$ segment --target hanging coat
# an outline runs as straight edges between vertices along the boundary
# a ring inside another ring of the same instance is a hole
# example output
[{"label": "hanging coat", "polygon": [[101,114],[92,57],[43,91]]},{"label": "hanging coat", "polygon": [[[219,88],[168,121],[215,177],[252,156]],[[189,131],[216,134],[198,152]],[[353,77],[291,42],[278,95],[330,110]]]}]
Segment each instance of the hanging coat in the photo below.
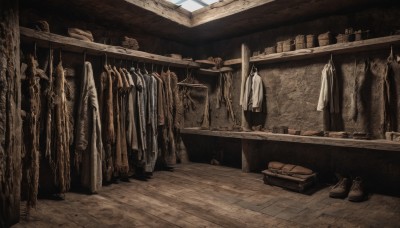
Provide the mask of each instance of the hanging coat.
[{"label": "hanging coat", "polygon": [[102,168],[103,146],[101,136],[101,126],[97,93],[93,76],[92,66],[90,62],[84,62],[84,71],[77,114],[75,146],[75,156],[81,157],[81,162],[75,166],[80,166],[81,182],[82,186],[88,188],[92,193],[96,193],[101,189],[102,183]]},{"label": "hanging coat", "polygon": [[249,76],[246,81],[244,94],[243,98],[242,105],[244,111],[259,112],[263,111],[262,110],[263,94],[264,93],[262,79],[258,72],[253,73],[255,74]]},{"label": "hanging coat", "polygon": [[136,124],[136,108],[137,104],[136,99],[137,101],[136,94],[137,92],[135,83],[134,82],[131,74],[125,69],[124,70],[124,71],[127,76],[128,81],[130,86],[128,93],[128,100],[127,107],[128,105],[127,124],[127,135],[126,133],[128,147],[132,150],[137,151],[139,148],[138,144],[138,140]]},{"label": "hanging coat", "polygon": [[393,77],[394,74],[392,66],[393,60],[393,54],[392,51],[389,57],[388,57],[385,70],[385,74],[383,79],[382,96],[382,104],[383,106],[381,116],[380,128],[382,137],[385,137],[385,133],[392,131],[397,131],[397,119],[396,112],[397,114],[396,107],[397,105],[395,91],[396,91],[394,78]]},{"label": "hanging coat", "polygon": [[339,93],[338,82],[334,65],[331,59],[324,67],[321,77],[321,86],[319,98],[318,102],[317,111],[324,111],[325,119],[324,123],[325,127],[325,130],[339,130],[338,127],[337,118],[340,112],[339,101]]}]

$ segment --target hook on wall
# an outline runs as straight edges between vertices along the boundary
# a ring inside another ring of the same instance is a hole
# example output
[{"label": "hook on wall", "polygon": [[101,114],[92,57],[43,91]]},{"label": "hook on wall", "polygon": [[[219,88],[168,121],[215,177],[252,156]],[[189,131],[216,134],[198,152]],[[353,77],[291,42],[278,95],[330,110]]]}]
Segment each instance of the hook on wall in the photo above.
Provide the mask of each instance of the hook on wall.
[{"label": "hook on wall", "polygon": [[62,62],[62,50],[60,47],[59,52],[59,61]]},{"label": "hook on wall", "polygon": [[108,65],[108,60],[107,53],[104,53],[105,57],[105,65]]},{"label": "hook on wall", "polygon": [[257,73],[258,70],[257,69],[254,64],[252,64],[251,71],[251,73]]},{"label": "hook on wall", "polygon": [[34,58],[37,59],[37,44],[38,43],[34,42]]}]

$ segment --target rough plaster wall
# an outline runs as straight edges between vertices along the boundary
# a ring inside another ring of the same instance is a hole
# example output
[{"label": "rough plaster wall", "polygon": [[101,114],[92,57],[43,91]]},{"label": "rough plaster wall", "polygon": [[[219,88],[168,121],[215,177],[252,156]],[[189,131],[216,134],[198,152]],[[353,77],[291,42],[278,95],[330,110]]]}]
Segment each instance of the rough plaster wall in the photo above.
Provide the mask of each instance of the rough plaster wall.
[{"label": "rough plaster wall", "polygon": [[[291,128],[302,130],[323,130],[322,112],[316,111],[319,95],[321,79],[321,72],[325,64],[328,62],[329,56],[324,58],[284,63],[263,66],[260,71],[266,91],[266,99],[267,113],[265,116],[265,128],[270,129],[274,126],[288,126]],[[381,102],[382,86],[386,62],[386,58],[389,54],[389,49],[384,51],[376,52],[360,53],[356,55],[339,55],[333,57],[337,72],[340,95],[343,127],[343,130],[350,132],[359,131],[364,131],[369,128],[374,137],[379,138],[380,136],[379,124],[381,119],[381,111],[383,107]],[[364,60],[369,57],[371,61],[371,73],[367,76],[371,82],[368,89],[367,104],[367,119],[369,118],[370,127],[364,127],[360,118],[355,123],[351,118],[350,113],[351,99],[354,89],[354,63],[357,59],[358,73],[364,65]],[[395,70],[396,87],[400,89],[399,68],[397,62],[393,66]],[[400,107],[399,103],[397,111]]]}]

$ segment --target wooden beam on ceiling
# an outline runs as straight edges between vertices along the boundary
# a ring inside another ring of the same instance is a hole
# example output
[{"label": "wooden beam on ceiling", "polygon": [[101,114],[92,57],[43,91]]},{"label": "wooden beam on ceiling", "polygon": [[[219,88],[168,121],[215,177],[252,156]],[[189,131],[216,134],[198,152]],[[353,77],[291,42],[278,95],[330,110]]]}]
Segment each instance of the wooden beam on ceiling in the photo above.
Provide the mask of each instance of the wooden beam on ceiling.
[{"label": "wooden beam on ceiling", "polygon": [[239,13],[253,8],[279,1],[277,0],[223,0],[225,1],[218,2],[198,10],[192,13],[191,27],[195,27],[206,23]]},{"label": "wooden beam on ceiling", "polygon": [[123,0],[126,2],[142,8],[146,10],[150,11],[158,15],[184,26],[189,27],[191,27],[191,13],[188,11],[174,4],[164,0],[145,0],[147,1],[139,0]]}]

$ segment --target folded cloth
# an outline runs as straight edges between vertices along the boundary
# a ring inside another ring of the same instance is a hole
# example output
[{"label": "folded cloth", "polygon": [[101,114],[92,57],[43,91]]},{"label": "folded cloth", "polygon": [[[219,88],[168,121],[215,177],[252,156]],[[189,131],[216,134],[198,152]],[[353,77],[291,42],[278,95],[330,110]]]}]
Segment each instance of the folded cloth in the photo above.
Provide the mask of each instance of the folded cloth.
[{"label": "folded cloth", "polygon": [[386,132],[385,135],[386,140],[394,141],[396,142],[400,142],[400,133],[398,132]]},{"label": "folded cloth", "polygon": [[342,132],[343,131],[339,132],[328,132],[328,136],[327,134],[328,137],[337,138],[348,138],[349,134],[346,132]]},{"label": "folded cloth", "polygon": [[324,136],[324,132],[322,131],[315,131],[312,130],[308,131],[304,131],[300,134],[303,136]]},{"label": "folded cloth", "polygon": [[74,38],[86,41],[93,42],[94,40],[92,33],[89,31],[82,30],[77,28],[68,28],[68,32],[69,36],[73,37]]},{"label": "folded cloth", "polygon": [[50,32],[50,30],[48,22],[44,20],[38,20],[40,21],[36,21],[35,25],[35,29],[39,31],[48,32]]},{"label": "folded cloth", "polygon": [[123,47],[135,50],[138,50],[139,48],[139,44],[137,40],[136,39],[125,36],[124,37],[122,43],[122,45]]},{"label": "folded cloth", "polygon": [[370,135],[369,133],[361,132],[354,132],[353,135],[353,139],[362,139],[366,140],[370,139]]},{"label": "folded cloth", "polygon": [[293,135],[300,135],[301,131],[299,130],[292,129],[288,129],[288,134]]},{"label": "folded cloth", "polygon": [[314,173],[313,171],[307,168],[301,166],[290,164],[286,164],[279,162],[273,161],[268,163],[268,170],[270,170],[272,172],[287,175],[293,176],[297,176],[301,177],[301,175],[310,175]]}]

